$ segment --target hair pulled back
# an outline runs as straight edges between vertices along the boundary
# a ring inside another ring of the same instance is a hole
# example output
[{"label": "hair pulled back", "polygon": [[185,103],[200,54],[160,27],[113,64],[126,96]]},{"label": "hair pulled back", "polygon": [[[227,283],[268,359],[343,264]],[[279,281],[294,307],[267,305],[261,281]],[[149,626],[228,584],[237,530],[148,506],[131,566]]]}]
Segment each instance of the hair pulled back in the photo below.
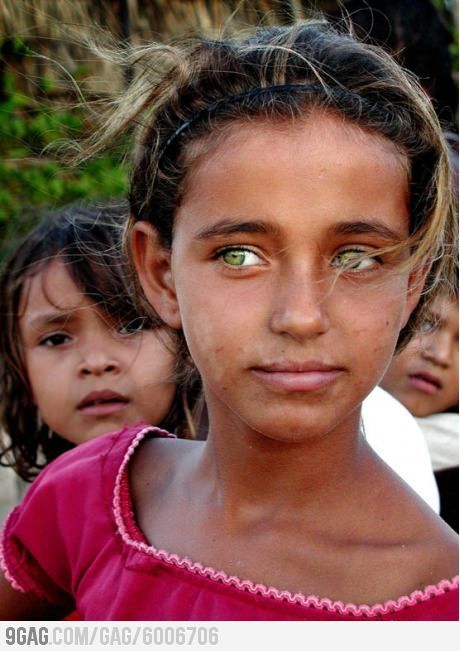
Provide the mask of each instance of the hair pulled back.
[{"label": "hair pulled back", "polygon": [[437,117],[429,99],[416,80],[379,47],[359,42],[350,35],[339,34],[324,20],[310,20],[292,26],[261,29],[246,37],[222,40],[200,39],[184,46],[152,45],[133,52],[129,61],[137,66],[137,75],[130,88],[93,142],[93,152],[131,126],[137,127],[134,163],[129,196],[131,212],[127,235],[136,221],[145,220],[153,223],[163,246],[170,247],[173,239],[175,214],[182,201],[187,175],[193,167],[195,144],[201,143],[200,153],[213,146],[229,124],[250,120],[293,121],[307,118],[311,111],[319,109],[335,113],[366,131],[388,138],[408,158],[410,237],[404,245],[412,252],[407,263],[412,269],[431,262],[431,272],[421,301],[401,335],[399,345],[403,344],[435,293],[427,290],[448,285],[452,277],[456,254],[456,230],[453,206],[452,180],[447,148]]}]

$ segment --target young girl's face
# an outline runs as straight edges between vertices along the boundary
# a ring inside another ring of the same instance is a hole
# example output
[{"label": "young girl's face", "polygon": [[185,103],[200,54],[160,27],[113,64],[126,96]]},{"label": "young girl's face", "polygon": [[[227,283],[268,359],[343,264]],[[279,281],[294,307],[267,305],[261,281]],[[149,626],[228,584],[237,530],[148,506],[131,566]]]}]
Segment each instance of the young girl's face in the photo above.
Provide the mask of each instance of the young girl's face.
[{"label": "young girl's face", "polygon": [[[192,356],[202,376],[213,429],[251,430],[276,440],[297,441],[331,431],[340,424],[356,427],[359,420],[359,404],[379,381],[392,356],[399,332],[417,302],[416,292],[409,292],[416,278],[394,269],[402,254],[371,257],[377,249],[399,242],[408,236],[408,187],[406,161],[391,142],[362,130],[333,115],[318,113],[290,127],[264,123],[240,124],[191,170],[176,218],[171,263],[143,235],[133,240],[142,282],[151,301],[170,326],[183,327]],[[370,256],[352,264],[363,253]]]},{"label": "young girl's face", "polygon": [[414,416],[421,417],[446,411],[458,404],[459,373],[458,366],[458,348],[459,326],[458,302],[447,298],[438,298],[434,303],[431,318],[433,329],[415,336],[403,351],[395,356],[382,382],[382,386],[391,393],[407,407]]},{"label": "young girl's face", "polygon": [[132,333],[114,325],[113,321],[82,294],[69,275],[63,262],[57,259],[28,281],[23,292],[19,327],[26,369],[36,405],[44,422],[53,430],[69,441],[78,444],[111,430],[143,420],[151,424],[158,424],[168,411],[173,399],[175,387],[171,380],[173,368],[173,357],[154,330],[145,330]]}]

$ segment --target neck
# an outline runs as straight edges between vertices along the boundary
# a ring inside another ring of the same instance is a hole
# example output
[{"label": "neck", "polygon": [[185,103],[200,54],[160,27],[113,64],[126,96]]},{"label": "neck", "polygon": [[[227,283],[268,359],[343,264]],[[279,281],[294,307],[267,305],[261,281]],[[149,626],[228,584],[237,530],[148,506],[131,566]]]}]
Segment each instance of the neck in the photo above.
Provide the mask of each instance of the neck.
[{"label": "neck", "polygon": [[228,511],[239,510],[268,509],[272,510],[324,506],[324,500],[337,500],[342,498],[345,491],[350,490],[355,482],[364,460],[369,455],[369,449],[360,432],[360,410],[356,411],[332,431],[318,435],[310,433],[300,442],[288,442],[271,439],[253,430],[235,417],[229,419],[218,417],[211,409],[209,435],[201,456],[199,467],[200,476],[209,478],[212,488],[212,493],[221,508]]}]

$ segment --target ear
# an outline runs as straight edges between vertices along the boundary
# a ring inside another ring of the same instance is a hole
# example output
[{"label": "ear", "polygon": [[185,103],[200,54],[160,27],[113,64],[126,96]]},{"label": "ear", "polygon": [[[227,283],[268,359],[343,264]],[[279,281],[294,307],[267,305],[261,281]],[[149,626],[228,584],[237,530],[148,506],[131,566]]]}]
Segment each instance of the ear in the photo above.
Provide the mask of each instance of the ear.
[{"label": "ear", "polygon": [[432,264],[427,262],[412,270],[409,276],[407,288],[407,298],[402,323],[402,328],[406,326],[410,316],[416,307],[425,286],[426,279]]},{"label": "ear", "polygon": [[145,221],[139,221],[134,225],[131,235],[131,246],[132,256],[140,283],[147,299],[160,317],[166,324],[175,329],[181,329],[181,320],[171,269],[171,252],[160,244],[157,232],[153,225]]}]

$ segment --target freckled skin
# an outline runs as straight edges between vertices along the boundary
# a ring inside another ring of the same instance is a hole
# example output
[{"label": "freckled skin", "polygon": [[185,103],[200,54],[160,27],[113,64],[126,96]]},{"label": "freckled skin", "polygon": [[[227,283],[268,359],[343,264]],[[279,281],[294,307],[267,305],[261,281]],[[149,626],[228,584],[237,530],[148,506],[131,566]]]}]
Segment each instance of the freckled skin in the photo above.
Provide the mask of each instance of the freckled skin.
[{"label": "freckled skin", "polygon": [[[348,277],[330,285],[331,272],[321,261],[330,258],[342,242],[330,238],[327,229],[340,220],[352,220],[361,217],[381,219],[404,237],[408,235],[407,180],[402,159],[392,144],[350,126],[343,130],[343,122],[332,117],[318,116],[299,129],[282,131],[263,126],[242,126],[194,171],[192,188],[185,197],[176,217],[172,264],[184,330],[191,353],[203,377],[211,423],[219,413],[219,429],[232,425],[220,421],[224,414],[234,423],[235,413],[254,430],[270,437],[298,440],[319,431],[330,431],[339,423],[347,428],[359,418],[350,406],[359,404],[378,382],[391,358],[398,334],[410,311],[406,301],[408,274],[378,275],[363,281]],[[217,218],[242,216],[265,217],[276,222],[283,232],[277,242],[239,236],[232,241],[252,244],[267,252],[268,267],[243,280],[226,277],[218,268],[219,263],[205,260],[207,253],[193,242],[193,234]],[[251,378],[250,367],[283,356],[298,358],[316,358],[345,367],[344,375],[328,392],[305,396],[278,396],[277,400]],[[274,327],[274,319],[300,320],[309,300],[329,325],[311,325],[309,316],[304,325]],[[334,414],[324,407],[324,399],[334,405]],[[381,314],[388,314],[384,337]],[[357,338],[360,342],[360,355],[354,353]],[[370,243],[355,237],[353,244]],[[265,156],[269,148],[273,156]]]}]

